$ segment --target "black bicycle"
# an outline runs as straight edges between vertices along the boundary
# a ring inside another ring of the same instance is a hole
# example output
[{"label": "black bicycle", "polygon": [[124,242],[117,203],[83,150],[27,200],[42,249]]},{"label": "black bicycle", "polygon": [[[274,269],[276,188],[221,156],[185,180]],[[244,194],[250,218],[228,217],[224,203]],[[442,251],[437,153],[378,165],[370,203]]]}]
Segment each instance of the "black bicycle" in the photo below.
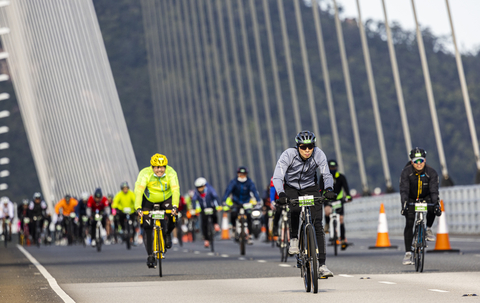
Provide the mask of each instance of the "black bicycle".
[{"label": "black bicycle", "polygon": [[134,235],[135,230],[133,224],[134,221],[131,214],[132,210],[130,207],[125,207],[123,208],[123,212],[125,215],[125,219],[124,224],[125,228],[123,236],[124,236],[124,240],[126,243],[126,247],[128,250],[131,249],[131,241],[133,241]]},{"label": "black bicycle", "polygon": [[214,214],[215,213],[213,208],[206,208],[203,210],[206,220],[207,218],[207,239],[205,240],[209,241],[211,252],[214,252],[214,242],[215,232],[213,224],[213,218],[212,218]]},{"label": "black bicycle", "polygon": [[412,244],[413,258],[416,272],[423,272],[424,266],[424,261],[425,251],[427,247],[426,240],[426,218],[427,210],[428,206],[432,206],[436,205],[427,203],[423,200],[419,200],[414,203],[409,203],[409,205],[414,205],[415,209],[415,222],[413,239]]},{"label": "black bicycle", "polygon": [[2,230],[3,228],[4,244],[5,248],[7,248],[8,243],[10,235],[10,224],[11,222],[9,218],[4,218],[3,221],[3,225]]},{"label": "black bicycle", "polygon": [[314,197],[313,195],[299,196],[298,199],[289,199],[290,206],[297,206],[301,207],[298,235],[299,243],[299,254],[296,255],[298,264],[300,265],[301,273],[301,277],[303,277],[306,292],[318,293],[318,257],[317,255],[318,247],[316,239],[315,229],[312,222],[312,217],[310,207],[314,206],[316,201],[323,201],[324,197]]},{"label": "black bicycle", "polygon": [[253,205],[249,203],[245,203],[239,207],[238,216],[236,222],[236,234],[235,236],[239,243],[240,249],[240,253],[241,255],[245,255],[246,244],[248,243],[248,238],[249,236],[247,231],[248,229],[247,212],[251,212],[253,207]]},{"label": "black bicycle", "polygon": [[278,242],[277,242],[280,249],[281,257],[281,262],[287,262],[290,237],[290,224],[288,218],[288,210],[286,206],[281,207],[280,205],[277,209],[277,211],[281,211],[281,215],[279,224],[280,228],[278,235],[279,235]]}]

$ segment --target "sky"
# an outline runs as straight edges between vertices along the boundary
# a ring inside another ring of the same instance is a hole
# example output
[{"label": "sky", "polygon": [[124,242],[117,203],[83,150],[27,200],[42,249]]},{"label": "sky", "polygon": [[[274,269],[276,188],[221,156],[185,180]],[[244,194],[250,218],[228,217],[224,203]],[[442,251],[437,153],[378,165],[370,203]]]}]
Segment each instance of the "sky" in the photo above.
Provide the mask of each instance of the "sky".
[{"label": "sky", "polygon": [[[480,48],[480,35],[478,31],[480,27],[480,0],[449,0],[449,4],[456,36],[457,44],[461,53],[472,52],[476,53]],[[429,27],[435,36],[448,35],[448,40],[447,50],[454,51],[453,41],[451,38],[451,29],[446,6],[446,0],[415,0],[415,4],[417,15],[421,28]],[[415,24],[411,0],[385,0],[387,15],[390,25],[394,21],[400,23],[403,28],[409,30],[415,30]],[[363,23],[368,19],[380,21],[385,21],[383,10],[382,0],[359,0],[362,18]],[[344,12],[340,15],[341,19],[348,18],[358,18],[357,0],[337,0],[338,5],[342,5],[344,8]],[[320,2],[322,7],[330,3],[333,7],[332,0],[323,0]]]}]

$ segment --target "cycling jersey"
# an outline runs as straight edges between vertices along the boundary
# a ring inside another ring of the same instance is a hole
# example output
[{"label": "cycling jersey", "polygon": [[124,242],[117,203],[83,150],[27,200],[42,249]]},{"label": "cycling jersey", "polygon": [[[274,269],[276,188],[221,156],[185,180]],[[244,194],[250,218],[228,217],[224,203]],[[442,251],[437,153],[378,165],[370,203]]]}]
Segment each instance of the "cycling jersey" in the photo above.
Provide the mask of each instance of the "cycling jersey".
[{"label": "cycling jersey", "polygon": [[8,216],[11,219],[15,218],[14,217],[14,206],[12,202],[10,200],[7,204],[6,208],[4,204],[5,203],[1,203],[0,208],[0,218],[4,218]]},{"label": "cycling jersey", "polygon": [[250,202],[250,192],[252,192],[258,202],[262,201],[256,189],[255,185],[251,179],[247,177],[247,179],[245,182],[241,182],[236,178],[230,181],[228,185],[224,195],[221,201],[226,201],[229,195],[232,194],[232,200],[234,204],[241,205]]},{"label": "cycling jersey", "polygon": [[192,200],[196,205],[195,209],[200,209],[202,210],[206,208],[215,208],[220,205],[218,205],[218,201],[219,199],[217,194],[215,190],[211,185],[207,183],[205,187],[204,191],[202,194],[197,191],[199,190],[196,190]]},{"label": "cycling jersey", "polygon": [[319,148],[315,147],[311,156],[307,159],[303,160],[298,152],[297,148],[289,148],[282,153],[276,165],[273,177],[273,181],[277,194],[285,192],[283,184],[285,183],[289,186],[299,190],[315,186],[318,181],[316,169],[319,168],[324,180],[326,188],[333,188],[333,179],[330,173],[326,157],[323,151]]},{"label": "cycling jersey", "polygon": [[31,217],[35,216],[40,217],[45,217],[48,213],[48,207],[45,201],[42,200],[41,202],[37,203],[33,202],[35,201],[30,201],[28,206],[30,218]]},{"label": "cycling jersey", "polygon": [[129,189],[126,194],[122,191],[124,190],[119,191],[115,196],[113,200],[112,207],[112,208],[117,209],[118,209],[123,212],[125,212],[123,210],[125,207],[130,208],[130,212],[128,213],[132,214],[135,210],[135,194]]},{"label": "cycling jersey", "polygon": [[98,211],[100,212],[104,211],[105,208],[109,206],[108,201],[108,200],[106,197],[102,196],[101,201],[97,204],[93,196],[90,196],[87,203],[87,208],[91,208],[92,212],[92,214],[96,212],[96,210],[100,210]]},{"label": "cycling jersey", "polygon": [[64,209],[63,210],[63,215],[68,216],[70,213],[75,211],[75,207],[77,206],[78,202],[76,199],[72,198],[71,197],[68,204],[65,199],[66,198],[62,198],[55,206],[55,211],[58,216],[60,208]]},{"label": "cycling jersey", "polygon": [[271,204],[275,205],[275,201],[279,198],[274,186],[273,180],[273,176],[271,179],[270,186],[270,200]]},{"label": "cycling jersey", "polygon": [[431,167],[426,164],[422,172],[418,172],[414,169],[413,165],[409,164],[402,171],[400,179],[400,192],[402,204],[402,208],[405,201],[420,199],[431,199],[431,203],[438,203],[439,191],[438,192],[439,180],[437,172]]},{"label": "cycling jersey", "polygon": [[142,196],[144,196],[149,202],[156,203],[162,202],[172,197],[172,204],[177,208],[179,204],[180,194],[180,189],[176,171],[167,164],[164,175],[158,178],[154,173],[152,167],[147,167],[141,170],[136,181],[134,193],[135,193],[135,209],[138,209],[142,207]]}]

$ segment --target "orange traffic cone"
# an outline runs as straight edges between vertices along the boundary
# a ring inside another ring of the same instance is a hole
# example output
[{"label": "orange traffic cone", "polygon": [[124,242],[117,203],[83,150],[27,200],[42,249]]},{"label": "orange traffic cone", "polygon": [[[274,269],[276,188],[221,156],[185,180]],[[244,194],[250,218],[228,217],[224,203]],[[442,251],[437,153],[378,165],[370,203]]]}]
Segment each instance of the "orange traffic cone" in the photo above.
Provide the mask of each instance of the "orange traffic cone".
[{"label": "orange traffic cone", "polygon": [[374,246],[370,246],[369,249],[375,249],[379,248],[386,249],[395,249],[398,247],[396,246],[392,246],[389,239],[388,232],[387,218],[385,213],[384,204],[382,203],[380,207],[380,211],[377,232],[377,238],[376,245]]},{"label": "orange traffic cone", "polygon": [[446,221],[446,213],[445,215],[443,200],[440,201],[441,206],[442,214],[439,218],[437,233],[437,237],[435,246],[434,250],[430,250],[426,252],[460,252],[460,250],[458,249],[451,249],[448,232],[448,227]]},{"label": "orange traffic cone", "polygon": [[228,214],[225,212],[224,211],[222,220],[222,224],[221,229],[222,227],[221,238],[222,240],[226,240],[230,239],[229,226],[228,218]]}]

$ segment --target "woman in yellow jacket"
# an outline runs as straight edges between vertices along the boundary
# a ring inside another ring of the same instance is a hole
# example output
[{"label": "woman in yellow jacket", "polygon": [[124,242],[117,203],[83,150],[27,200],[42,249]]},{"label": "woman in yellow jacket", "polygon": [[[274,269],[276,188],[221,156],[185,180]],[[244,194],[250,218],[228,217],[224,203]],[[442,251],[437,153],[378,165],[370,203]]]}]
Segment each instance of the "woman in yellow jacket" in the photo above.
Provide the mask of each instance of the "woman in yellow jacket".
[{"label": "woman in yellow jacket", "polygon": [[[143,217],[142,210],[153,210],[155,204],[159,204],[161,210],[172,210],[172,215],[176,215],[180,197],[180,189],[177,174],[171,166],[168,166],[168,160],[164,155],[156,154],[151,157],[151,166],[141,170],[137,178],[134,191],[135,195],[135,208],[139,216]],[[155,260],[153,256],[153,237],[152,233],[153,229],[153,220],[143,220],[143,226],[145,233],[145,245],[148,255],[147,266],[153,269]],[[167,221],[165,248],[171,248],[172,244],[171,233],[175,227],[175,224],[169,216],[166,216]]]}]

